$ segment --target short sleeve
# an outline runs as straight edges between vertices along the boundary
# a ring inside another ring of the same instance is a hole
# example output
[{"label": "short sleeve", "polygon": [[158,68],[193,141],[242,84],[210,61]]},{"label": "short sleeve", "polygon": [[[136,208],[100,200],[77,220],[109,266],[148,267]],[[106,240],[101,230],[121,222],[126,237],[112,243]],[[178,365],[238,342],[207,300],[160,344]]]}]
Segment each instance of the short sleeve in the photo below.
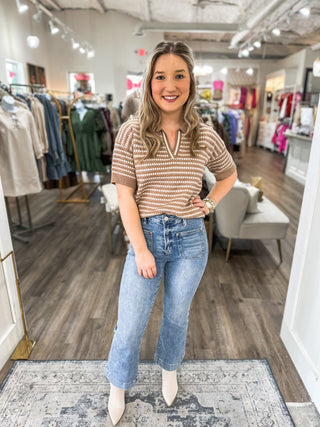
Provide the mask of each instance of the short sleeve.
[{"label": "short sleeve", "polygon": [[219,136],[212,128],[213,149],[210,157],[206,166],[215,176],[216,180],[219,181],[227,178],[233,174],[236,170],[236,166],[233,160],[231,155],[228,151],[223,140]]},{"label": "short sleeve", "polygon": [[131,121],[127,121],[121,126],[116,138],[115,144],[113,152],[112,163],[112,171],[111,182],[115,184],[122,184],[130,187],[136,190],[136,177],[134,161],[133,156],[133,125]]}]

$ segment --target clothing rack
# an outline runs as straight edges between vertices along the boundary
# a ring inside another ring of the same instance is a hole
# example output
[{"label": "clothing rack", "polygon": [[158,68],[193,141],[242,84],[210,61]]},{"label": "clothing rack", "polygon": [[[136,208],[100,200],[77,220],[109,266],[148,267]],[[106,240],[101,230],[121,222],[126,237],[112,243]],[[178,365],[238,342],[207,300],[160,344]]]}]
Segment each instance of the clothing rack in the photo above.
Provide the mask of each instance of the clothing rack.
[{"label": "clothing rack", "polygon": [[[82,178],[76,147],[74,142],[73,147],[74,150],[77,166],[80,178],[80,184],[76,185],[72,192],[65,198],[62,197],[62,179],[59,180],[59,197],[58,202],[61,203],[80,203],[78,202],[86,203],[89,201],[86,192]],[[59,130],[62,137],[62,119],[69,119],[69,115],[65,116],[62,115],[62,111],[60,103],[56,97],[53,92],[65,93],[72,94],[69,92],[60,91],[56,90],[49,89],[45,92],[51,96],[57,107],[59,116]],[[69,199],[81,186],[81,190],[82,188],[83,199]],[[73,139],[72,142],[73,144]]]},{"label": "clothing rack", "polygon": [[[29,205],[28,195],[24,196],[26,208],[28,220],[28,226],[23,225],[20,204],[19,197],[15,197],[16,204],[19,222],[15,224],[12,219],[8,197],[5,197],[6,205],[11,232],[12,238],[25,244],[30,241],[20,235],[22,234],[35,231],[45,227],[52,226],[56,223],[52,222],[34,226],[32,222],[31,212]],[[7,91],[11,96],[15,96],[12,93],[12,86],[25,87],[31,88],[32,94],[33,92],[34,87],[41,88],[45,87],[42,85],[37,85],[23,84],[13,83],[9,85],[9,87],[0,82],[1,84],[1,88]],[[21,230],[17,233],[13,232],[14,227]]]},{"label": "clothing rack", "polygon": [[235,88],[244,87],[250,89],[252,89],[257,88],[257,84],[256,83],[248,84],[235,84],[227,83],[228,88],[229,87],[233,87]]},{"label": "clothing rack", "polygon": [[[19,197],[15,197],[16,204],[19,222],[15,224],[12,220],[11,212],[9,204],[8,197],[5,197],[6,206],[7,210],[8,217],[12,238],[23,243],[29,243],[29,240],[21,236],[22,234],[35,231],[49,226],[53,226],[56,222],[51,222],[34,226],[33,227],[31,213],[29,205],[28,195],[24,196],[26,208],[28,220],[28,226],[23,225],[22,220]],[[18,233],[12,232],[15,227],[21,230]]]},{"label": "clothing rack", "polygon": [[11,95],[12,93],[12,87],[26,87],[30,88],[32,94],[40,89],[45,89],[45,86],[41,84],[27,84],[11,83],[10,85],[9,83],[9,88]]},{"label": "clothing rack", "polygon": [[[68,120],[69,127],[72,144],[74,152],[77,169],[79,173],[79,178],[80,182],[71,193],[69,193],[67,197],[63,199],[62,196],[62,180],[59,181],[60,196],[58,202],[61,203],[88,203],[89,199],[96,189],[101,183],[85,183],[92,186],[92,188],[88,194],[87,194],[84,181],[83,182],[82,173],[78,156],[75,138],[72,125],[71,116],[71,110],[73,106],[77,101],[81,100],[89,99],[87,95],[84,95],[80,97],[74,98],[72,102],[69,104],[67,116],[62,116],[60,104],[56,97],[49,90],[49,93],[57,104],[60,117],[60,132],[62,132],[62,120]],[[81,187],[82,193],[82,198],[71,199],[71,196]],[[92,97],[89,98],[92,100]]]}]

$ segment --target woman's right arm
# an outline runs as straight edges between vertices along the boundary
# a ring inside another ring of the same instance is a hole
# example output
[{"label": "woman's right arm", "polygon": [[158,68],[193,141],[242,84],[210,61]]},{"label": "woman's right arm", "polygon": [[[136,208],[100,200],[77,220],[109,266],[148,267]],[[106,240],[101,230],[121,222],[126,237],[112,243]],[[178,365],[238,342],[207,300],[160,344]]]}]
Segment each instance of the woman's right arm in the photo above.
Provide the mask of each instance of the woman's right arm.
[{"label": "woman's right arm", "polygon": [[134,196],[134,189],[128,186],[120,184],[116,184],[117,193],[121,219],[131,244],[133,247],[135,254],[135,258],[138,274],[147,278],[153,278],[156,274],[156,266],[154,256],[148,249],[142,228],[138,208]]}]

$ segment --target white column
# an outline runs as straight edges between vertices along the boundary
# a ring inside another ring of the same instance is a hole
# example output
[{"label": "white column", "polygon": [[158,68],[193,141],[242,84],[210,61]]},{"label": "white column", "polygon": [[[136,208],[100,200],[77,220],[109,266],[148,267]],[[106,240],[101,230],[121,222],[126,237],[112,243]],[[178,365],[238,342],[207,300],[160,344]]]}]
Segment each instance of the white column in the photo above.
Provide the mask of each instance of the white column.
[{"label": "white column", "polygon": [[311,398],[320,412],[320,114],[318,109],[314,135],[312,143],[303,199],[292,266],[287,297],[281,331],[281,337],[291,357]]}]

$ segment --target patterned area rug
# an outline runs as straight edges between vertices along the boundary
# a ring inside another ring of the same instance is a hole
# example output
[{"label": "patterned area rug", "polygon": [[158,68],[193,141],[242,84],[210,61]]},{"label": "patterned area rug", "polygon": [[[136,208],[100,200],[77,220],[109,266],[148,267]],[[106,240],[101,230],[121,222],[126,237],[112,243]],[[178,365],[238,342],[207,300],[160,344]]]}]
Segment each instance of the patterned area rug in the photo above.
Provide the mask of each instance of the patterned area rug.
[{"label": "patterned area rug", "polygon": [[[188,427],[217,426],[221,427],[272,426],[285,427],[294,425],[266,360],[225,361],[221,360],[209,361],[185,361],[178,370],[179,394],[172,407],[167,408],[161,393],[161,369],[152,362],[140,362],[138,381],[135,387],[126,393],[126,410],[119,426]],[[20,361],[15,363],[1,387],[0,396],[0,427],[40,426],[49,427],[76,427],[85,426],[96,427],[111,425],[107,410],[109,385],[104,375],[105,361]]]}]

